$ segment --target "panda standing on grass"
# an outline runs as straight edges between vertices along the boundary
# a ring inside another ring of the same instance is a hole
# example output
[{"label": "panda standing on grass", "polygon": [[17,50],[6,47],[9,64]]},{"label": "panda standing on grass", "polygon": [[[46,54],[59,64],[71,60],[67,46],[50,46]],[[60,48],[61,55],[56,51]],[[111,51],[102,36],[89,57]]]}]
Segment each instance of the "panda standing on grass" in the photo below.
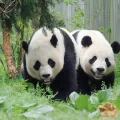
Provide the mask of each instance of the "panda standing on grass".
[{"label": "panda standing on grass", "polygon": [[53,98],[59,100],[66,100],[70,93],[77,90],[77,74],[76,70],[79,63],[79,59],[77,53],[77,45],[72,35],[66,30],[62,28],[55,28],[54,27],[53,32],[50,30],[44,27],[44,29],[42,28],[37,31],[32,35],[31,39],[27,42],[23,41],[22,44],[23,49],[25,50],[25,54],[23,62],[21,69],[24,79],[26,79],[34,84],[35,87],[38,82],[40,83],[38,84],[44,84],[44,88],[48,87],[49,85],[52,90],[54,95],[55,94],[57,95]]},{"label": "panda standing on grass", "polygon": [[98,31],[92,30],[76,30],[71,33],[75,39],[77,44],[78,44],[79,59],[80,61],[78,71],[78,92],[82,93],[83,94],[89,94],[90,96],[91,92],[92,92],[96,90],[100,90],[102,85],[102,82],[104,82],[107,88],[112,87],[114,83],[114,72],[115,64],[114,53],[118,53],[120,48],[120,47],[119,43],[115,41],[110,45],[103,35]]}]

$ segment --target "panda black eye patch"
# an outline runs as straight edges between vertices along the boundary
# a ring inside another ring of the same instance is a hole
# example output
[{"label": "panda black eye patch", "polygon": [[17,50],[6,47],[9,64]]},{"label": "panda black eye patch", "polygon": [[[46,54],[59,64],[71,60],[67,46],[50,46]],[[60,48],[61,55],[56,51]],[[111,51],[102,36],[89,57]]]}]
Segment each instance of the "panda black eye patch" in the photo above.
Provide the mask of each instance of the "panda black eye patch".
[{"label": "panda black eye patch", "polygon": [[89,60],[89,63],[92,64],[97,60],[97,57],[95,56],[93,56],[93,58]]},{"label": "panda black eye patch", "polygon": [[111,65],[111,63],[110,63],[108,58],[105,58],[105,61],[107,65],[107,67],[110,67]]},{"label": "panda black eye patch", "polygon": [[55,62],[51,59],[49,57],[48,62],[48,63],[53,69],[55,65]]},{"label": "panda black eye patch", "polygon": [[41,65],[41,63],[37,60],[34,65],[35,66],[33,66],[35,70],[39,70],[39,69]]}]

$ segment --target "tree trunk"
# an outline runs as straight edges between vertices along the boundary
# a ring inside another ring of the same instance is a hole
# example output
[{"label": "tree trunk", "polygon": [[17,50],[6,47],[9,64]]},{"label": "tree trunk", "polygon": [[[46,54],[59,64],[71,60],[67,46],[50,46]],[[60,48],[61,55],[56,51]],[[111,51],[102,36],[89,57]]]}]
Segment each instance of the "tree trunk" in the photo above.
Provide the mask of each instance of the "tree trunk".
[{"label": "tree trunk", "polygon": [[2,30],[3,34],[3,43],[4,53],[7,65],[9,74],[12,76],[10,77],[15,77],[18,72],[17,68],[16,67],[13,59],[11,46],[10,41],[10,34],[9,30],[5,27],[4,29],[4,26]]}]

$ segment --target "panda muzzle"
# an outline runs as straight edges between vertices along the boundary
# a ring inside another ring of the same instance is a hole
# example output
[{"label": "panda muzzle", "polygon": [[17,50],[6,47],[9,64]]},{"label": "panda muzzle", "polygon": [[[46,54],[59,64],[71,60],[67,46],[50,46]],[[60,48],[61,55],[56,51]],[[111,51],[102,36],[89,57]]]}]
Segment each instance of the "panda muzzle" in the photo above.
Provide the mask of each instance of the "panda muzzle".
[{"label": "panda muzzle", "polygon": [[101,78],[103,75],[104,74],[98,73],[96,71],[95,76],[96,77]]},{"label": "panda muzzle", "polygon": [[101,79],[103,76],[103,74],[99,72],[95,72],[92,70],[91,70],[94,75],[95,78],[97,79]]},{"label": "panda muzzle", "polygon": [[45,85],[49,85],[51,82],[50,78],[46,78],[48,79],[44,79],[44,83]]}]

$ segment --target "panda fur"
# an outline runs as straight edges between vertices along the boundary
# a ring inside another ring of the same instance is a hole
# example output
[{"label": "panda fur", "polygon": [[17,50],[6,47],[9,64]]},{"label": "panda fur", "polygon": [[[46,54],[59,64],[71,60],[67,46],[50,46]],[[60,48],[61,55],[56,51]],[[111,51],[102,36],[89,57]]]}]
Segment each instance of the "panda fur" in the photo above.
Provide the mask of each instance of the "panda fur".
[{"label": "panda fur", "polygon": [[53,31],[50,30],[45,27],[41,28],[33,34],[31,38],[28,42],[28,43],[24,41],[22,42],[22,46],[25,51],[25,55],[24,58],[23,63],[21,66],[21,71],[24,78],[29,80],[27,81],[33,83],[35,87],[38,82],[41,86],[42,84],[45,89],[49,86],[53,92],[53,94],[57,94],[56,95],[53,99],[62,100],[66,100],[70,93],[77,90],[77,74],[76,70],[78,66],[79,62],[77,45],[73,37],[66,29],[62,28],[53,28]]},{"label": "panda fur", "polygon": [[118,42],[116,41],[115,41],[110,45],[103,35],[103,34],[98,31],[92,30],[76,30],[71,33],[73,36],[78,46],[79,62],[79,66],[77,71],[78,73],[78,92],[82,93],[83,94],[91,94],[91,92],[96,91],[101,89],[102,85],[103,81],[104,82],[107,88],[112,87],[114,83],[114,79],[115,77],[114,73],[115,65],[114,53],[118,53],[120,49],[120,46]]}]

